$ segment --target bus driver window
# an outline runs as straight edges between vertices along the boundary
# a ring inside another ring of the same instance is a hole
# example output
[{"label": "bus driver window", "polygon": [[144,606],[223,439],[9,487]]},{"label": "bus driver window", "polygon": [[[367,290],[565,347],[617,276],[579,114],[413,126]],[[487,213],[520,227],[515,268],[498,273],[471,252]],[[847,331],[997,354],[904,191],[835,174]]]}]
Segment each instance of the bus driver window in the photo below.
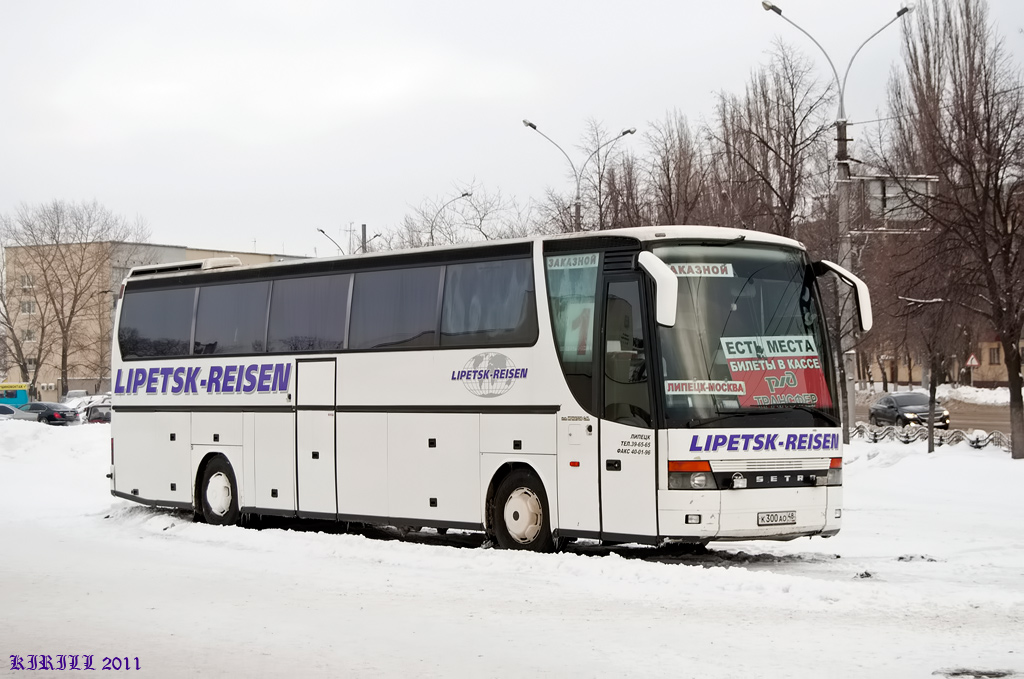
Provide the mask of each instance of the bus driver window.
[{"label": "bus driver window", "polygon": [[639,427],[652,427],[642,314],[638,281],[609,282],[605,315],[605,417],[611,421]]}]

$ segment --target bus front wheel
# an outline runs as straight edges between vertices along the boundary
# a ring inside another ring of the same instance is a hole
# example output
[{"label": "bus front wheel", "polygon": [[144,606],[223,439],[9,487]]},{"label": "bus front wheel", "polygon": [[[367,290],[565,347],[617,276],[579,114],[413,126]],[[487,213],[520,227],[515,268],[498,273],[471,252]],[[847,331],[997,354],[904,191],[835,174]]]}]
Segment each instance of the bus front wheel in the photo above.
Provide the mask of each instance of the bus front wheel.
[{"label": "bus front wheel", "polygon": [[237,486],[231,465],[223,456],[217,456],[209,461],[204,471],[201,487],[201,505],[203,517],[207,523],[214,525],[232,525],[238,523],[239,516]]},{"label": "bus front wheel", "polygon": [[496,540],[500,548],[544,552],[554,551],[554,543],[550,528],[550,522],[547,498],[543,485],[533,471],[525,469],[516,469],[503,479],[495,491],[492,521]]}]

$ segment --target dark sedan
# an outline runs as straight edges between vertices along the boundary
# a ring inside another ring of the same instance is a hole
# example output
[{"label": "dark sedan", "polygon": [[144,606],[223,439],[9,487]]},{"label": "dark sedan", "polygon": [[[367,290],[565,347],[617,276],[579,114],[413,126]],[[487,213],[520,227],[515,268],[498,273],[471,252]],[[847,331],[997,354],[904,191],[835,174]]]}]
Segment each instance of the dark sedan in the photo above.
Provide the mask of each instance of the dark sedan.
[{"label": "dark sedan", "polygon": [[[928,422],[929,402],[928,394],[917,392],[907,392],[884,395],[869,407],[869,421],[871,425],[920,426],[927,426]],[[944,429],[949,429],[949,411],[937,403],[935,407],[934,427]]]},{"label": "dark sedan", "polygon": [[18,407],[25,414],[17,416],[22,419],[32,419],[52,425],[69,425],[78,423],[78,415],[76,410],[62,404],[46,402],[31,402]]}]

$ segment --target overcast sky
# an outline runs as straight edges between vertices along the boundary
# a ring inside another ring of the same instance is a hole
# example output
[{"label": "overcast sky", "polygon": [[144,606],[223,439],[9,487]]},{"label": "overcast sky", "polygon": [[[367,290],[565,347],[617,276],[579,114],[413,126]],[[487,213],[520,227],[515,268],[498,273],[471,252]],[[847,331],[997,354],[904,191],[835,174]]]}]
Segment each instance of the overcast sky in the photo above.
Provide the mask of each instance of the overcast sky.
[{"label": "overcast sky", "polygon": [[[580,162],[584,156],[576,147],[590,118],[614,131],[635,125],[639,133],[620,142],[644,152],[643,132],[675,108],[696,122],[711,113],[716,91],[738,92],[778,35],[813,59],[823,82],[832,77],[826,61],[806,37],[755,0],[683,1],[412,1],[334,2],[88,1],[48,2],[0,0],[0,212],[10,214],[22,203],[95,199],[119,214],[144,217],[156,243],[278,253],[334,255],[334,247],[315,229],[322,228],[348,249],[347,225],[367,223],[370,234],[393,227],[426,199],[443,201],[470,181],[525,201],[542,198],[546,187],[568,192],[573,188],[565,157],[520,121],[528,117]],[[841,73],[858,45],[899,10],[900,0],[779,0],[781,8],[825,47]],[[845,103],[850,121],[874,119],[883,110],[885,82],[900,53],[898,23],[874,39],[859,55],[849,77]],[[1024,60],[1024,1],[992,0],[990,9],[1019,64]]]}]

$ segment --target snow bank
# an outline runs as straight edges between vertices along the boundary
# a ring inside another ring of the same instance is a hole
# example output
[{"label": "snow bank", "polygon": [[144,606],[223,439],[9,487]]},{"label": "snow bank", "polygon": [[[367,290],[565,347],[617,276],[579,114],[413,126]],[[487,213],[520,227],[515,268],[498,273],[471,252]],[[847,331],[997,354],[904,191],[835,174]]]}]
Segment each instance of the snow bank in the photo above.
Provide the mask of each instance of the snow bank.
[{"label": "snow bank", "polygon": [[[952,400],[970,404],[992,406],[1009,406],[1009,389],[1005,387],[986,389],[967,386],[958,386],[947,384],[939,384],[936,391],[938,398],[944,401]],[[861,404],[870,404],[883,394],[881,382],[868,385],[868,389],[858,389],[856,394],[857,402]],[[916,384],[911,391],[902,386],[899,390],[895,390],[890,384],[890,393],[915,391],[928,394],[928,389]]]},{"label": "snow bank", "polygon": [[1009,390],[1006,386],[990,389],[984,389],[967,386],[939,385],[937,389],[937,394],[940,398],[954,400],[977,405],[1009,406]]}]

